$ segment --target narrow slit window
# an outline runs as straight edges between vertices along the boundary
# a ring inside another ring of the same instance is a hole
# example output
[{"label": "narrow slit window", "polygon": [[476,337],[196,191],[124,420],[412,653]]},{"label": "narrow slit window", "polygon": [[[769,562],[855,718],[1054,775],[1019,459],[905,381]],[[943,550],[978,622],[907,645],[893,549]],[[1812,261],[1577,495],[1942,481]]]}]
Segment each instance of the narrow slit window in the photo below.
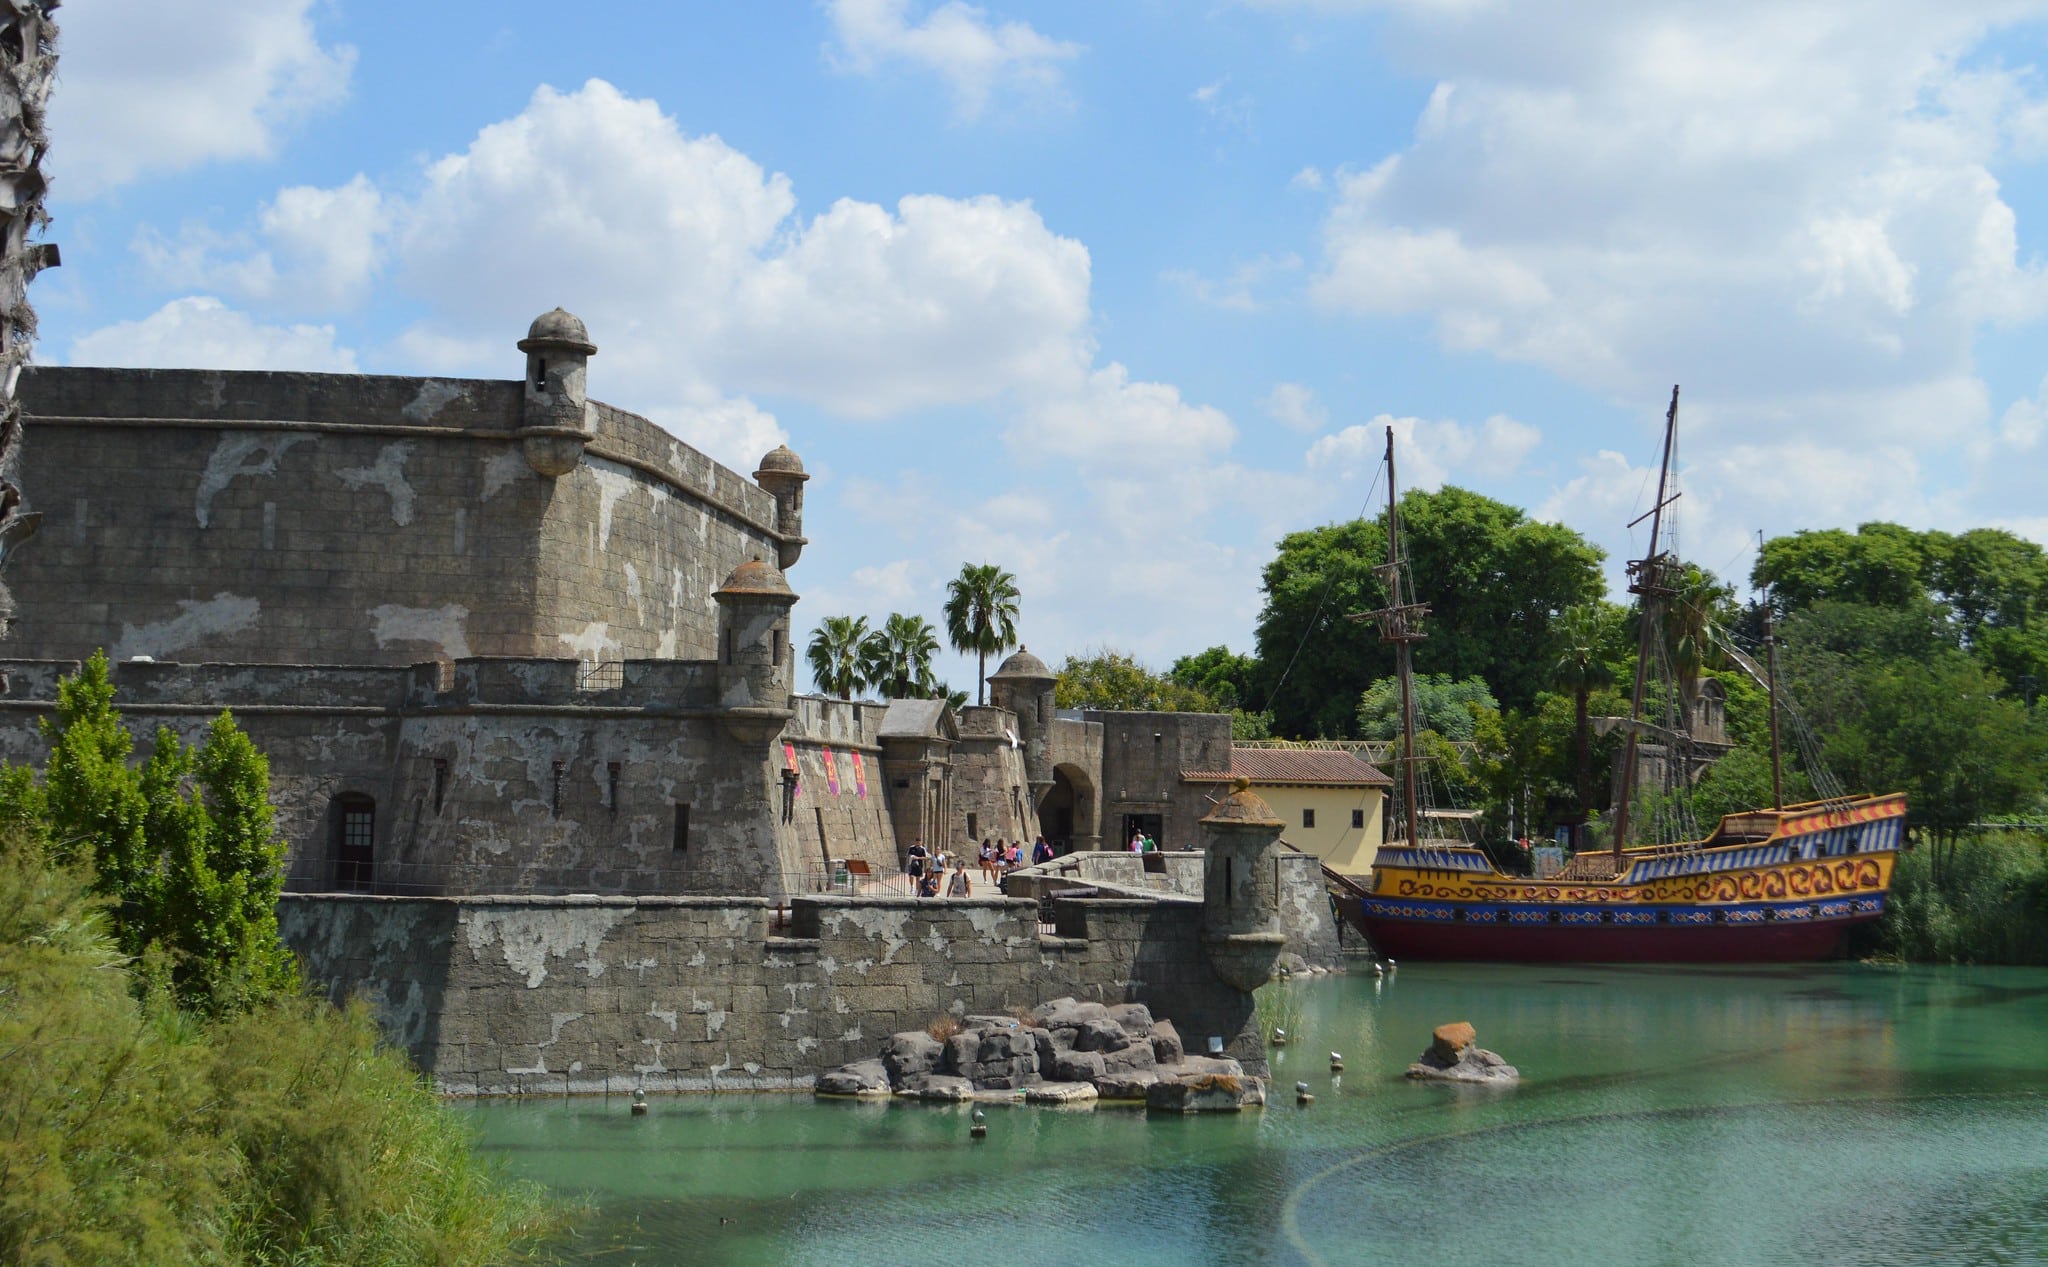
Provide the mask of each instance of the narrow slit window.
[{"label": "narrow slit window", "polygon": [[441,812],[444,803],[450,763],[445,759],[435,759],[433,763],[433,805],[436,813]]},{"label": "narrow slit window", "polygon": [[619,790],[622,767],[620,761],[607,762],[607,804],[612,815],[616,816],[619,804]]},{"label": "narrow slit window", "polygon": [[551,813],[556,816],[560,816],[562,809],[562,798],[565,773],[565,762],[558,760],[553,762],[550,799]]},{"label": "narrow slit window", "polygon": [[681,854],[687,850],[689,838],[690,814],[690,804],[678,802],[674,804],[674,815],[672,848],[674,853]]}]

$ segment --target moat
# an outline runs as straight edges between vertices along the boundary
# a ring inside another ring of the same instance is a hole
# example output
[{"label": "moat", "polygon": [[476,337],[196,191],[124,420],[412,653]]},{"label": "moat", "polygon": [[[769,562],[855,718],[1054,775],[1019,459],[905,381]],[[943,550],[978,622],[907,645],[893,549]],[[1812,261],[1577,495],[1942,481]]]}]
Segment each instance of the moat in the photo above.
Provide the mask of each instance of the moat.
[{"label": "moat", "polygon": [[[1362,973],[1286,985],[1300,1006],[1291,1044],[1276,1057],[1273,1107],[1240,1116],[1164,1119],[1131,1110],[989,1109],[987,1140],[970,1142],[964,1108],[814,1102],[808,1095],[662,1097],[638,1120],[619,1098],[480,1103],[475,1110],[489,1147],[517,1173],[589,1201],[595,1211],[565,1252],[572,1262],[955,1264],[970,1257],[1045,1263],[1708,1263],[2037,1262],[2048,1258],[2048,970],[1825,967],[1719,969],[1522,968],[1410,964],[1383,981]],[[1524,1073],[1520,1087],[1479,1089],[1407,1084],[1397,1076],[1442,1021],[1464,1019]],[[1295,1107],[1295,1081],[1309,1082],[1317,1103]],[[1345,1072],[1329,1072],[1330,1051],[1344,1054]]]}]

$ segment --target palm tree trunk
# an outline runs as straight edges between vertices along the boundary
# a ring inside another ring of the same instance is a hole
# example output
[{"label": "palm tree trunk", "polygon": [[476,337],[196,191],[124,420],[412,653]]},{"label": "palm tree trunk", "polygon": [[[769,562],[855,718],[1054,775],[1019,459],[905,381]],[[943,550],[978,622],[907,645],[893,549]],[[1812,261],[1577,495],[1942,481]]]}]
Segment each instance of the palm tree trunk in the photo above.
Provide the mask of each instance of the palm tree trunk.
[{"label": "palm tree trunk", "polygon": [[985,705],[986,660],[987,651],[978,652],[977,705]]}]

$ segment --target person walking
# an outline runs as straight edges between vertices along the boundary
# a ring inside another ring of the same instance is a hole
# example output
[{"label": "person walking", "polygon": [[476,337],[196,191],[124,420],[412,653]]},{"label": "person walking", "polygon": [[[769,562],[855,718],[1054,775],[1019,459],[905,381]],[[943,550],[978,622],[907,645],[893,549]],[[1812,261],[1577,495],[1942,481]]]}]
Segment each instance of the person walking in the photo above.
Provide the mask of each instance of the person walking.
[{"label": "person walking", "polygon": [[998,850],[993,838],[984,838],[980,848],[980,859],[982,872],[985,880],[991,883],[998,881]]},{"label": "person walking", "polygon": [[921,883],[928,869],[929,854],[920,840],[915,840],[907,853],[906,872],[910,893],[917,894],[921,889]]},{"label": "person walking", "polygon": [[963,861],[958,862],[950,877],[947,887],[948,898],[971,896],[971,884]]},{"label": "person walking", "polygon": [[1054,855],[1053,847],[1041,834],[1036,838],[1031,857],[1034,865],[1050,861]]}]

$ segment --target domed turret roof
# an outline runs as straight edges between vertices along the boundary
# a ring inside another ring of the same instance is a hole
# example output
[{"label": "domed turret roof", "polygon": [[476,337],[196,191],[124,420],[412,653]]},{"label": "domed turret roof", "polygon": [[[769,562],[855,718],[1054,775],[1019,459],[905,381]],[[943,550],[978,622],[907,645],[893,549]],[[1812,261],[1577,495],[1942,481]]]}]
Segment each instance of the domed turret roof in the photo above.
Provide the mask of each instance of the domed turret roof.
[{"label": "domed turret roof", "polygon": [[1229,795],[1221,799],[1201,822],[1220,825],[1264,826],[1279,830],[1284,824],[1262,798],[1250,790],[1249,778],[1239,777],[1233,781],[1233,790]]},{"label": "domed turret roof", "polygon": [[995,673],[991,674],[991,680],[1000,678],[1042,681],[1054,681],[1057,676],[1042,660],[1020,645],[1019,650],[1004,661]]},{"label": "domed turret roof", "polygon": [[741,564],[730,573],[716,592],[713,597],[732,595],[741,596],[771,596],[794,600],[796,596],[789,587],[783,574],[773,564],[757,558]]},{"label": "domed turret roof", "polygon": [[755,474],[756,479],[765,474],[805,475],[804,467],[798,455],[785,445],[780,445],[763,457]]},{"label": "domed turret roof", "polygon": [[590,340],[586,326],[581,319],[561,308],[557,307],[534,319],[530,326],[527,337],[517,345],[523,352],[546,348],[558,348],[578,350],[587,355],[595,353],[597,349]]}]

